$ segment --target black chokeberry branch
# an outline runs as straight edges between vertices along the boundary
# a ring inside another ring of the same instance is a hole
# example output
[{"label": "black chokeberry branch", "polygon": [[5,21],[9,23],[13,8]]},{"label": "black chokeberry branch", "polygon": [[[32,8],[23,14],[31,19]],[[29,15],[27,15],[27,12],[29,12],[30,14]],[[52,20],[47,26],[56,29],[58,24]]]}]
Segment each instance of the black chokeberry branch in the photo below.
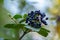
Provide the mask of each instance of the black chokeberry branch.
[{"label": "black chokeberry branch", "polygon": [[[15,31],[15,40],[19,40],[19,29],[14,29]],[[9,16],[17,25],[18,23],[10,14]]]},{"label": "black chokeberry branch", "polygon": [[27,24],[34,28],[40,28],[42,23],[45,25],[47,25],[46,19],[47,21],[48,19],[47,17],[45,20],[42,18],[46,17],[46,14],[45,13],[41,13],[39,9],[38,11],[32,11],[29,13],[28,14],[27,18],[26,19],[26,23],[29,23]]},{"label": "black chokeberry branch", "polygon": [[9,16],[17,25],[18,23],[10,14]]},{"label": "black chokeberry branch", "polygon": [[23,34],[19,39],[20,40],[29,32],[31,31],[27,29],[26,29]]},{"label": "black chokeberry branch", "polygon": [[25,31],[21,37],[18,39],[21,40],[27,32]]},{"label": "black chokeberry branch", "polygon": [[[19,39],[19,30],[15,30],[16,32],[15,33],[16,37],[15,40],[21,40],[24,36],[24,35],[28,33],[29,31],[30,30],[26,29],[21,37]],[[9,16],[16,24],[20,24],[10,15]]]}]

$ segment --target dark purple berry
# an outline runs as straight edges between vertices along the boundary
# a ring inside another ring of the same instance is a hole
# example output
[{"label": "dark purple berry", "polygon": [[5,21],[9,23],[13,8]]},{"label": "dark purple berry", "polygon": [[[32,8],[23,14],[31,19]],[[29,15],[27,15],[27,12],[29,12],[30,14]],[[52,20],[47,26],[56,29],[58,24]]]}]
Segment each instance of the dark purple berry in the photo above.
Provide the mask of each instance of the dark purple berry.
[{"label": "dark purple berry", "polygon": [[28,16],[31,17],[30,13],[28,13]]},{"label": "dark purple berry", "polygon": [[36,17],[36,20],[39,21],[39,17]]},{"label": "dark purple berry", "polygon": [[28,25],[31,25],[31,23],[28,23]]},{"label": "dark purple berry", "polygon": [[42,15],[41,13],[41,17],[44,18],[46,16],[44,12]]},{"label": "dark purple berry", "polygon": [[42,23],[46,25],[47,25],[47,22],[45,20],[41,20]]},{"label": "dark purple berry", "polygon": [[28,17],[26,20],[26,23],[28,23],[29,19]]},{"label": "dark purple berry", "polygon": [[48,20],[48,17],[45,19]]},{"label": "dark purple berry", "polygon": [[[47,25],[47,22],[44,20],[42,19],[46,16],[45,13],[41,13],[39,9],[39,11],[34,11],[36,12],[32,11],[29,13],[28,14],[28,18],[26,19],[26,23],[29,23],[27,24],[35,28],[40,28],[41,27],[41,23],[44,23],[42,24]],[[48,18],[45,19],[48,20]],[[39,16],[40,16],[40,17],[39,18]]]}]

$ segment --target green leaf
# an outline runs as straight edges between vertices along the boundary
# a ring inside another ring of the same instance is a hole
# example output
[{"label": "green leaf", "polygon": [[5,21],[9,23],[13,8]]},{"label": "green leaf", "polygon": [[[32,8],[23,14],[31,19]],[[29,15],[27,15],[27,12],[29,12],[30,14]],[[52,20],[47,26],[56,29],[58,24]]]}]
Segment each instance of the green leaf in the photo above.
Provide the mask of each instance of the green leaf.
[{"label": "green leaf", "polygon": [[26,27],[23,27],[27,25],[24,24],[17,24],[17,25],[16,29],[18,26],[18,29],[22,28],[22,29]]},{"label": "green leaf", "polygon": [[13,18],[17,19],[22,18],[22,16],[18,14],[16,14]]},{"label": "green leaf", "polygon": [[7,24],[3,27],[10,28],[15,28],[16,24]]},{"label": "green leaf", "polygon": [[44,28],[39,29],[42,30],[43,30],[47,32],[51,32],[50,31]]},{"label": "green leaf", "polygon": [[45,37],[47,37],[48,33],[43,30],[40,30],[39,33],[40,34]]},{"label": "green leaf", "polygon": [[48,30],[43,28],[42,27],[38,33],[45,37],[49,36],[48,35],[48,32],[51,32]]},{"label": "green leaf", "polygon": [[6,24],[4,27],[8,28],[19,29],[24,27],[26,25],[22,24]]},{"label": "green leaf", "polygon": [[21,23],[25,21],[25,19],[23,19],[18,23]]},{"label": "green leaf", "polygon": [[25,18],[29,15],[26,14],[24,14],[23,18]]}]

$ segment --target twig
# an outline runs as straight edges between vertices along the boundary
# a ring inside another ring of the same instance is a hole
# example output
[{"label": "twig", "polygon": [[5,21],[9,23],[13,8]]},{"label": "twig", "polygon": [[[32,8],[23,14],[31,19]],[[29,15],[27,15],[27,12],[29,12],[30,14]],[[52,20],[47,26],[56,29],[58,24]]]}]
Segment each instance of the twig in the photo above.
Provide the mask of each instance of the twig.
[{"label": "twig", "polygon": [[26,34],[27,34],[26,30],[21,37],[18,39],[21,40],[24,36]]},{"label": "twig", "polygon": [[17,25],[18,23],[10,14],[9,16]]},{"label": "twig", "polygon": [[[31,31],[27,29],[26,29],[21,37],[19,39],[19,30],[16,30],[16,39],[14,40],[18,39],[16,40],[21,40],[24,36],[26,34]],[[16,24],[20,24],[10,15],[9,16]]]},{"label": "twig", "polygon": [[[15,29],[15,40],[19,40],[19,29]],[[9,16],[17,25],[18,23],[10,14]]]},{"label": "twig", "polygon": [[31,31],[27,29],[26,29],[23,34],[19,39],[20,40],[25,36],[23,35],[25,35],[29,32]]}]

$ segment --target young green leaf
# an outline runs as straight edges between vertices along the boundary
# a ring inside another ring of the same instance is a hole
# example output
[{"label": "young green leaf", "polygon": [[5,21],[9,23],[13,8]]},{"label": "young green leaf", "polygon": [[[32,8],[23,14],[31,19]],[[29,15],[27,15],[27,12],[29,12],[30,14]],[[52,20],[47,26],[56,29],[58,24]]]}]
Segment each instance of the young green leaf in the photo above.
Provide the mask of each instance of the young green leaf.
[{"label": "young green leaf", "polygon": [[10,28],[15,28],[16,24],[7,24],[3,27]]},{"label": "young green leaf", "polygon": [[49,31],[50,33],[50,31],[43,28],[42,27],[38,33],[45,37],[47,37],[48,33]]},{"label": "young green leaf", "polygon": [[50,31],[46,29],[41,27],[40,31],[41,30],[43,30],[47,32],[51,32]]},{"label": "young green leaf", "polygon": [[42,30],[40,30],[39,33],[40,34],[45,37],[47,37],[48,33],[46,31]]},{"label": "young green leaf", "polygon": [[21,23],[27,20],[23,19],[18,23]]},{"label": "young green leaf", "polygon": [[22,18],[22,15],[16,14],[13,18],[17,19]]},{"label": "young green leaf", "polygon": [[24,27],[26,25],[22,24],[6,24],[4,27],[8,28],[19,29]]},{"label": "young green leaf", "polygon": [[23,18],[25,18],[29,15],[26,14],[24,14]]},{"label": "young green leaf", "polygon": [[18,27],[15,27],[19,29],[22,28],[22,29],[25,28],[24,26],[27,26],[24,24],[17,24],[16,26]]}]

